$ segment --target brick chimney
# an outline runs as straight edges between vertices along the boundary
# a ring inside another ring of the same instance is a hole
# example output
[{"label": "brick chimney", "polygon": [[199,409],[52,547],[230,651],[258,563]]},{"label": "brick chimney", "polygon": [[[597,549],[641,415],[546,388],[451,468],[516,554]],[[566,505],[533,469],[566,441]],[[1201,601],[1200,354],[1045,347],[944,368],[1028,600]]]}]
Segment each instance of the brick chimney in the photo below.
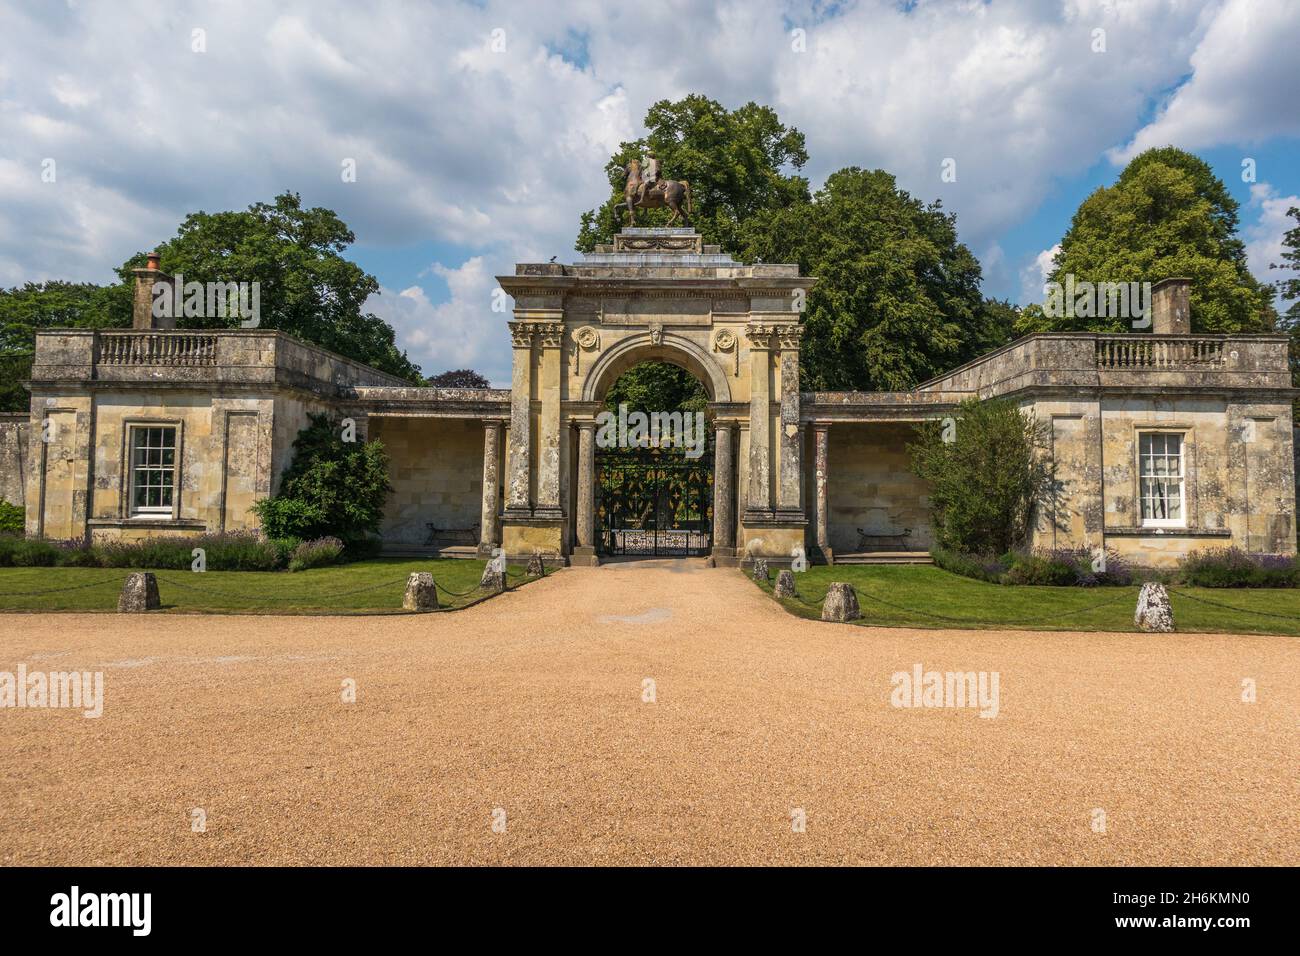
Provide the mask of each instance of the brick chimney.
[{"label": "brick chimney", "polygon": [[1152,332],[1156,334],[1190,334],[1189,296],[1191,280],[1187,278],[1167,278],[1154,285],[1151,292]]},{"label": "brick chimney", "polygon": [[155,317],[153,313],[154,287],[156,283],[163,283],[170,287],[172,283],[172,277],[159,269],[160,254],[157,250],[147,254],[147,267],[134,269],[135,283],[133,301],[133,329],[140,330],[176,328],[176,321],[174,317]]}]

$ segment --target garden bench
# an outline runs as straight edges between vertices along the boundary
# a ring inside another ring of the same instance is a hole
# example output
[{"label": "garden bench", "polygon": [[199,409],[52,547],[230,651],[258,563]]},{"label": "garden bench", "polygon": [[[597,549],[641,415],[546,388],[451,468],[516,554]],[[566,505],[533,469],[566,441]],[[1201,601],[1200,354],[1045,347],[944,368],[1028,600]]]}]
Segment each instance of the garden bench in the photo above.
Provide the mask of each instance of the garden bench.
[{"label": "garden bench", "polygon": [[436,527],[434,523],[428,522],[425,527],[429,530],[424,546],[434,546],[440,541],[450,544],[457,544],[478,545],[480,536],[479,531],[480,525],[476,524],[470,527],[461,529],[449,529]]},{"label": "garden bench", "polygon": [[900,531],[876,531],[870,532],[858,527],[857,531],[859,536],[857,547],[859,551],[876,550],[883,546],[894,546],[906,550],[907,546],[906,540],[911,534],[911,528],[905,528]]}]

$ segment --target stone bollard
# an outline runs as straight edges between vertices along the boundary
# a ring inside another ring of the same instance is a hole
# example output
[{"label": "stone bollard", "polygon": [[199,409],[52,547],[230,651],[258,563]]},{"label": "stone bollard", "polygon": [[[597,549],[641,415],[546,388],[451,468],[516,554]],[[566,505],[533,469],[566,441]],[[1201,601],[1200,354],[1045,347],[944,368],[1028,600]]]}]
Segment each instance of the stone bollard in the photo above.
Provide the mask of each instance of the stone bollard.
[{"label": "stone bollard", "polygon": [[431,572],[414,572],[409,575],[403,601],[403,609],[410,611],[424,611],[439,609],[436,584]]},{"label": "stone bollard", "polygon": [[778,574],[774,590],[774,596],[778,598],[792,598],[797,597],[793,572],[790,570],[781,570]]},{"label": "stone bollard", "polygon": [[506,575],[504,570],[497,570],[494,559],[486,564],[480,582],[479,588],[494,591],[503,591],[506,587]]},{"label": "stone bollard", "polygon": [[1163,584],[1149,582],[1142,585],[1136,607],[1134,622],[1139,629],[1146,632],[1171,632],[1175,630],[1172,608],[1167,590]]},{"label": "stone bollard", "polygon": [[852,586],[846,583],[837,582],[830,585],[823,604],[821,617],[822,621],[845,622],[856,620],[861,617],[857,595]]},{"label": "stone bollard", "polygon": [[159,609],[161,606],[156,576],[149,572],[132,572],[126,579],[119,597],[118,612],[142,612]]},{"label": "stone bollard", "polygon": [[770,575],[766,558],[753,558],[752,574],[754,581],[766,581],[770,580]]},{"label": "stone bollard", "polygon": [[539,577],[544,576],[545,570],[540,552],[535,551],[530,558],[526,571],[527,575],[531,577]]}]

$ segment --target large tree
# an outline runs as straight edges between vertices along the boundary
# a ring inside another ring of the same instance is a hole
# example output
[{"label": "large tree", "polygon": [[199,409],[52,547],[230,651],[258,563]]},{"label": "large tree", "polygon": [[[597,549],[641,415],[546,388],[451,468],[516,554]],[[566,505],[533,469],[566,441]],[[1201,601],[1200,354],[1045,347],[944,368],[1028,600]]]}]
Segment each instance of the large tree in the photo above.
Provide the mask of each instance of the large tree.
[{"label": "large tree", "polygon": [[[174,275],[182,272],[186,282],[260,282],[260,327],[281,330],[387,372],[421,383],[420,370],[396,347],[393,329],[378,316],[361,311],[368,297],[379,290],[378,281],[342,254],[356,237],[334,211],[320,207],[304,208],[297,193],[285,192],[270,203],[257,202],[244,211],[209,213],[198,211],[187,216],[174,238],[160,245],[162,269]],[[224,327],[238,325],[240,318],[178,319],[180,327]],[[131,270],[145,264],[143,254],[130,258],[118,271],[125,283],[131,279]]]},{"label": "large tree", "polygon": [[0,290],[0,411],[22,411],[29,406],[29,395],[20,383],[30,376],[36,330],[47,328],[104,328],[129,326],[131,322],[130,290],[124,286],[100,286],[90,283],[51,282],[27,283],[21,287]]},{"label": "large tree", "polygon": [[1004,342],[1015,311],[1006,303],[986,302],[980,294],[981,267],[972,252],[957,239],[955,220],[937,201],[926,204],[899,189],[890,173],[849,168],[833,173],[811,202],[756,213],[745,225],[743,252],[745,259],[799,264],[803,273],[819,278],[806,303],[801,384],[808,389],[907,389]]},{"label": "large tree", "polygon": [[[1238,205],[1206,162],[1183,150],[1167,147],[1145,151],[1130,162],[1113,186],[1098,188],[1079,207],[1056,255],[1050,281],[1064,284],[1069,274],[1078,282],[1154,282],[1176,276],[1191,278],[1191,319],[1193,331],[1212,333],[1257,332],[1272,329],[1275,318],[1268,289],[1252,276],[1247,266],[1244,244],[1237,235]],[[1123,317],[1050,316],[1040,308],[1025,309],[1020,331],[1133,331],[1131,320]]]},{"label": "large tree", "polygon": [[[640,159],[648,149],[655,151],[664,178],[689,181],[694,209],[693,223],[706,240],[729,251],[737,249],[741,223],[760,210],[781,208],[808,201],[808,180],[785,170],[799,170],[808,160],[802,132],[782,124],[772,108],[749,103],[733,111],[704,96],[693,94],[673,103],[666,100],[655,103],[645,117],[646,136],[634,141],[622,143],[606,168],[612,193],[599,209],[583,213],[576,249],[590,253],[597,243],[608,243],[624,222],[625,211],[617,208],[624,198],[624,167],[630,159]],[[670,214],[665,210],[637,210],[638,225],[662,225]]]}]

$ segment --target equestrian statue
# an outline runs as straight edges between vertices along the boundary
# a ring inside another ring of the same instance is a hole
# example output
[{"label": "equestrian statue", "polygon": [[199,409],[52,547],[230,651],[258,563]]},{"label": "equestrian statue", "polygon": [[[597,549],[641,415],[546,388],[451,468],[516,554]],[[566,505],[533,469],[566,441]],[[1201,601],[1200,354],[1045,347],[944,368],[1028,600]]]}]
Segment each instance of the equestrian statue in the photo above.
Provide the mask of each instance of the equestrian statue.
[{"label": "equestrian statue", "polygon": [[690,226],[689,214],[693,214],[690,185],[687,181],[668,180],[659,178],[659,162],[652,151],[645,156],[644,176],[642,163],[633,158],[624,168],[626,178],[625,191],[625,200],[631,227],[636,225],[635,208],[650,209],[667,207],[673,210],[668,225],[680,218],[683,225]]}]

